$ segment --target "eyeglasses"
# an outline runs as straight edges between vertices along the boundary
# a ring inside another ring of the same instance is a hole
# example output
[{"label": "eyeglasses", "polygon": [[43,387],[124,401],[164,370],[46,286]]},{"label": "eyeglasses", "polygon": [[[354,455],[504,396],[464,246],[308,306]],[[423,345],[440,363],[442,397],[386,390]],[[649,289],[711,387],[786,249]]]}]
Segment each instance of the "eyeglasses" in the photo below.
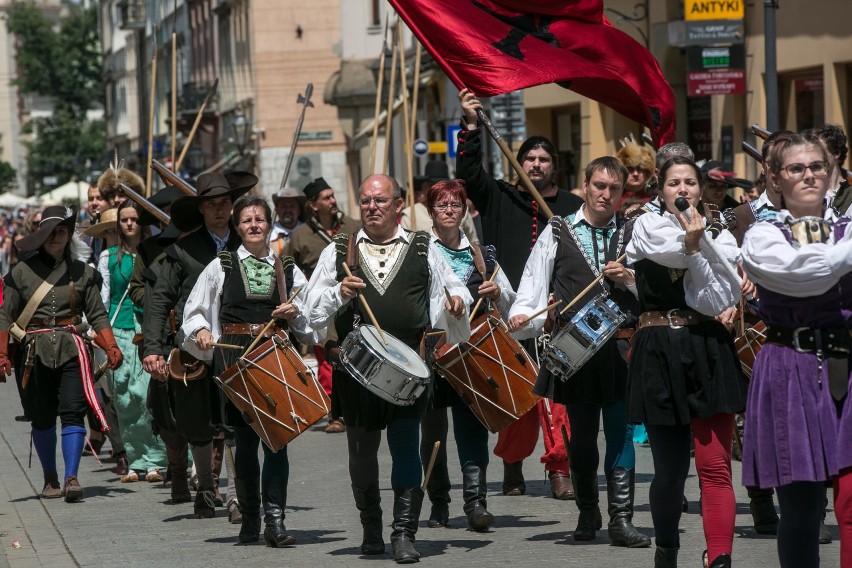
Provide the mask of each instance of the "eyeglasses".
[{"label": "eyeglasses", "polygon": [[448,208],[454,211],[460,211],[464,208],[464,204],[457,202],[445,203],[447,202],[440,202],[433,205],[434,209],[440,212],[445,212]]},{"label": "eyeglasses", "polygon": [[809,164],[794,163],[783,167],[782,169],[786,171],[788,175],[791,179],[798,179],[804,176],[805,170],[810,170],[815,177],[821,177],[828,174],[827,163],[823,161],[816,161]]},{"label": "eyeglasses", "polygon": [[361,208],[367,208],[373,203],[379,208],[384,208],[390,203],[391,199],[389,198],[363,198],[359,201]]}]

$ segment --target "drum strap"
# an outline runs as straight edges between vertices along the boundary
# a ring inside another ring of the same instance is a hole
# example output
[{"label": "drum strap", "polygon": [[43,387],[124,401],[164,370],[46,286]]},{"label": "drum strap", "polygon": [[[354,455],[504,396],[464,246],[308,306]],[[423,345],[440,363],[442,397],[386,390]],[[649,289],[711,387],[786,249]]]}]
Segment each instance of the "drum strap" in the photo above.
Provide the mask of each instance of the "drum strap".
[{"label": "drum strap", "polygon": [[359,266],[360,259],[358,247],[356,241],[356,232],[352,232],[349,236],[346,254],[346,263],[352,271],[356,270]]},{"label": "drum strap", "polygon": [[471,248],[473,259],[473,261],[475,268],[482,278],[484,282],[488,279],[486,265],[484,257],[482,253],[481,245],[473,244]]},{"label": "drum strap", "polygon": [[277,285],[279,296],[279,301],[283,303],[288,299],[288,293],[284,270],[284,266],[280,257],[276,255],[274,258],[274,267],[276,275]]}]

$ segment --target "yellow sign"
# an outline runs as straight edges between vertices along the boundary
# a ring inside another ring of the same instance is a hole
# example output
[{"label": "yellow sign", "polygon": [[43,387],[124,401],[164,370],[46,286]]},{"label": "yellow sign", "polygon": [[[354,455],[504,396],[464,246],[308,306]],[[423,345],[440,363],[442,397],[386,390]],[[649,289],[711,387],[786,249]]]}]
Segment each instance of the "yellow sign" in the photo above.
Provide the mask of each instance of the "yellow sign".
[{"label": "yellow sign", "polygon": [[702,20],[744,19],[744,0],[684,0],[684,19],[688,21]]},{"label": "yellow sign", "polygon": [[446,154],[448,147],[446,141],[430,141],[428,144],[429,148],[428,153],[431,154]]}]

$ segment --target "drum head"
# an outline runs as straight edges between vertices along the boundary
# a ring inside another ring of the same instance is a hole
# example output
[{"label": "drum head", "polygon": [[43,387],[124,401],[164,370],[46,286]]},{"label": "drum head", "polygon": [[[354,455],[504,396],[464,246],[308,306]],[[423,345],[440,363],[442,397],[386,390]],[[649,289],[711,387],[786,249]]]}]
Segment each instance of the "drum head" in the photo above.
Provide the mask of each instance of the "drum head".
[{"label": "drum head", "polygon": [[383,336],[387,341],[387,345],[383,342],[375,327],[368,325],[361,325],[360,330],[362,338],[373,351],[381,356],[385,362],[410,375],[425,379],[430,378],[430,370],[417,353],[400,340],[384,331]]}]

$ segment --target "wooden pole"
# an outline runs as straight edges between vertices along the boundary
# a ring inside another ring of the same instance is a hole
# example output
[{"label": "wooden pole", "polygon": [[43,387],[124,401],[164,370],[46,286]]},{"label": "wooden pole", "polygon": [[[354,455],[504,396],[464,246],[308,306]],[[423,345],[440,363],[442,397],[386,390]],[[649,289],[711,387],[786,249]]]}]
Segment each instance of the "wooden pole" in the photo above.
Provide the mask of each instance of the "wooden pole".
[{"label": "wooden pole", "polygon": [[391,72],[388,90],[386,115],[385,136],[385,143],[382,169],[379,173],[388,173],[390,145],[393,114],[393,109],[395,98],[397,52],[398,48],[395,34],[391,34],[392,40],[392,55]]},{"label": "wooden pole", "polygon": [[177,123],[176,113],[177,114],[177,34],[173,31],[171,39],[172,54],[171,84],[172,88],[171,97],[171,166],[173,171],[178,172],[175,168]]},{"label": "wooden pole", "polygon": [[151,197],[152,175],[151,165],[153,157],[153,145],[154,129],[156,84],[157,66],[157,45],[155,37],[151,68],[149,102],[149,121],[148,144],[147,169],[145,195],[146,199]]},{"label": "wooden pole", "polygon": [[207,94],[200,107],[192,127],[188,135],[176,164],[173,167],[173,171],[179,171],[199,126],[207,106],[217,90],[219,80],[217,78]]},{"label": "wooden pole", "polygon": [[383,90],[385,64],[387,48],[387,36],[389,21],[389,17],[386,15],[384,30],[382,50],[379,60],[379,66],[377,86],[375,102],[373,130],[371,142],[369,168],[370,173],[375,173],[377,168],[375,163],[379,128],[379,118],[381,107],[381,98]]},{"label": "wooden pole", "polygon": [[402,106],[402,119],[405,144],[406,180],[408,190],[406,194],[406,202],[411,211],[411,229],[417,231],[413,207],[414,201],[412,165],[413,161],[413,139],[411,134],[409,114],[409,104],[407,82],[406,60],[402,21],[398,19],[396,28],[398,45],[399,45],[400,82],[403,105]]}]

